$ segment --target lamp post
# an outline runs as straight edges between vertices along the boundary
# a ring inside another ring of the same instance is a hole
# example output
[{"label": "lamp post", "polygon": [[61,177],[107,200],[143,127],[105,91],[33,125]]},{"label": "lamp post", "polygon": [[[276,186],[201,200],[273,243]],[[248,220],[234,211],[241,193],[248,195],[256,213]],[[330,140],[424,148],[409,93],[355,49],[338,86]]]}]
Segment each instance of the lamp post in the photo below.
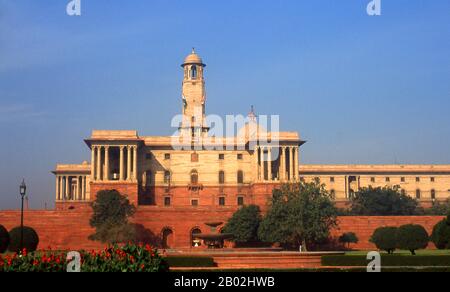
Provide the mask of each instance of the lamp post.
[{"label": "lamp post", "polygon": [[26,194],[26,185],[24,180],[23,180],[20,186],[21,204],[21,233],[20,248],[20,252],[24,251],[23,250],[23,218],[24,198]]}]

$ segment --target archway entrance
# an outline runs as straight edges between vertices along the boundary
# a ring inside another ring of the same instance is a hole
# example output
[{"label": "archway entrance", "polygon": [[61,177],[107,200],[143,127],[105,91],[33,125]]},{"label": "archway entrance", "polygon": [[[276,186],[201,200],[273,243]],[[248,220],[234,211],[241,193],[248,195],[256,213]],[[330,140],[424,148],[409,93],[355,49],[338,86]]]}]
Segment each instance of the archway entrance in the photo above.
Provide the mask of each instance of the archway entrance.
[{"label": "archway entrance", "polygon": [[169,228],[165,228],[162,232],[162,244],[163,248],[171,248],[173,245],[173,231]]},{"label": "archway entrance", "polygon": [[197,247],[201,246],[201,240],[196,237],[196,235],[198,235],[202,233],[200,229],[198,228],[194,228],[191,232],[191,246],[193,247]]}]

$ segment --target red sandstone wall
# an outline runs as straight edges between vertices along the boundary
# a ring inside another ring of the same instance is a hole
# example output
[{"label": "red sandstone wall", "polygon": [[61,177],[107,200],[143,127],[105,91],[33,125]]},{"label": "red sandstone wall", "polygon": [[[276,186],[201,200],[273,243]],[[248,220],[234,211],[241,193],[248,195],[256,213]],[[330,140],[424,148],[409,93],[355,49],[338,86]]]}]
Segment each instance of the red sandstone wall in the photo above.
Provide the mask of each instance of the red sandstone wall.
[{"label": "red sandstone wall", "polygon": [[[89,219],[92,213],[86,208],[76,208],[72,210],[58,211],[25,211],[25,225],[35,228],[40,236],[40,249],[44,249],[50,246],[54,249],[98,249],[104,245],[88,241],[88,236],[93,233],[93,229],[89,227]],[[198,208],[186,209],[151,207],[139,207],[133,221],[142,225],[159,236],[164,228],[170,228],[173,232],[173,245],[180,248],[190,247],[190,233],[193,228],[199,228],[206,233],[211,230],[203,223],[208,222],[226,221],[234,212],[233,208]],[[347,232],[355,232],[361,241],[352,248],[369,250],[375,247],[369,243],[369,238],[375,229],[382,226],[398,226],[411,223],[423,225],[431,233],[433,226],[444,218],[424,216],[422,217],[339,217],[339,228],[331,232],[336,237]],[[10,229],[20,224],[20,211],[0,211],[0,224]]]}]

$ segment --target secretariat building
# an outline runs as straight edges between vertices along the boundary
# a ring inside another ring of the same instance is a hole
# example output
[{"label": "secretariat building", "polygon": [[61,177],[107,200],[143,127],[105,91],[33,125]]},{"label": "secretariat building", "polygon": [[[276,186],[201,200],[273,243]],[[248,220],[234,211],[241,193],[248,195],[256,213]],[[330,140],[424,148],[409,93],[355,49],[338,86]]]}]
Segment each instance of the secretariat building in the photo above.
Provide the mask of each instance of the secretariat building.
[{"label": "secretariat building", "polygon": [[[425,205],[450,197],[450,165],[304,165],[299,163],[300,147],[305,143],[297,132],[270,132],[258,123],[258,119],[252,109],[246,122],[234,137],[221,137],[211,136],[206,119],[205,63],[194,51],[183,61],[181,73],[183,77],[180,102],[181,113],[179,136],[141,136],[135,131],[94,130],[90,138],[84,141],[91,151],[90,161],[77,165],[58,164],[54,173],[56,177],[56,209],[69,210],[89,208],[89,202],[93,201],[98,191],[114,189],[128,196],[129,200],[136,205],[141,212],[170,216],[185,212],[183,216],[201,212],[205,220],[227,219],[241,205],[256,204],[265,210],[274,188],[282,183],[319,178],[338,203],[344,206],[353,193],[363,187],[374,186],[399,185],[403,192],[419,200]],[[153,231],[158,234],[164,227],[163,222],[159,230]],[[187,234],[191,231],[180,231]]]}]

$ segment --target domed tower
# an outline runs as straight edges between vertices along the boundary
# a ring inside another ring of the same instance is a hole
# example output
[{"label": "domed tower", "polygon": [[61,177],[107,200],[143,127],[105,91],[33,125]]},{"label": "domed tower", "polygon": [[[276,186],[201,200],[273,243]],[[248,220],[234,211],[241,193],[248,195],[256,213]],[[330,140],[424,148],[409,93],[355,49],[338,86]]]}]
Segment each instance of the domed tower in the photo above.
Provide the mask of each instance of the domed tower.
[{"label": "domed tower", "polygon": [[184,77],[182,87],[182,95],[183,109],[182,107],[183,119],[180,129],[180,134],[183,136],[189,135],[193,138],[198,138],[207,136],[209,129],[206,124],[205,106],[206,100],[206,96],[204,74],[204,68],[206,67],[199,55],[196,54],[195,49],[193,49],[191,54],[185,58],[185,62],[181,65],[184,70]]}]

